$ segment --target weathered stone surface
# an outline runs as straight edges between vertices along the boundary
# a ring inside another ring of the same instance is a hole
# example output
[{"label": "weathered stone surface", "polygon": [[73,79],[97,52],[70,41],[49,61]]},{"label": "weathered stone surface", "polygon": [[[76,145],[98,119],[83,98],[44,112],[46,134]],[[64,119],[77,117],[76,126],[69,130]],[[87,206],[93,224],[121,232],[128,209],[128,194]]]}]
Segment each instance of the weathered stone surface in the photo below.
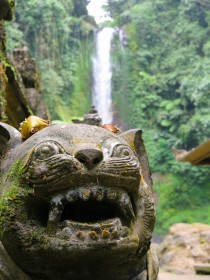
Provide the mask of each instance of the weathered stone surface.
[{"label": "weathered stone surface", "polygon": [[92,107],[88,114],[84,115],[84,119],[83,120],[75,119],[72,120],[73,123],[80,123],[92,125],[100,126],[102,121],[102,120],[98,114],[98,112],[95,108],[95,106],[92,106]]},{"label": "weathered stone surface", "polygon": [[158,249],[158,253],[160,262],[160,267],[169,272],[173,272],[183,274],[191,274],[195,273],[194,268],[195,263],[206,263],[210,262],[210,226],[203,224],[189,224],[179,223],[181,224],[176,224],[171,227],[169,233]]},{"label": "weathered stone surface", "polygon": [[[5,31],[3,21],[0,21],[0,120],[12,125],[18,129],[20,123],[31,114],[37,115],[43,118],[49,118],[45,107],[42,99],[40,85],[39,75],[37,70],[36,65],[34,60],[28,57],[28,52],[26,48],[20,48],[15,50],[14,55],[15,60],[13,62],[9,60],[6,53],[5,42]],[[3,5],[3,2],[0,2],[0,5]]]},{"label": "weathered stone surface", "polygon": [[35,61],[35,60],[29,57],[29,51],[27,47],[17,47],[19,48],[15,48],[13,52],[13,56],[16,68],[19,72],[22,78],[25,88],[34,88],[39,90],[40,88],[40,78]]},{"label": "weathered stone surface", "polygon": [[[20,133],[8,125],[0,124],[1,165],[0,198],[0,239],[8,255],[19,269],[23,276],[33,280],[93,280],[156,280],[158,271],[157,259],[154,252],[149,248],[155,221],[155,213],[152,195],[152,187],[147,158],[140,130],[133,130],[117,135],[103,128],[83,124],[65,125],[53,125],[43,129],[23,142]],[[4,267],[0,271],[4,276],[2,280],[13,279],[14,267],[4,258]]]},{"label": "weathered stone surface", "polygon": [[49,116],[45,106],[43,102],[43,98],[41,92],[41,84],[39,72],[36,63],[34,59],[29,57],[28,47],[19,47],[14,50],[13,53],[14,64],[16,69],[20,74],[25,90],[25,97],[28,104],[30,108],[34,115],[36,115],[42,118],[49,118]]},{"label": "weathered stone surface", "polygon": [[6,107],[5,95],[7,80],[7,78],[5,68],[3,62],[5,59],[6,54],[5,39],[5,30],[4,26],[3,21],[0,21],[0,120],[4,120],[6,116],[5,115],[5,105]]},{"label": "weathered stone surface", "polygon": [[25,280],[30,280],[30,278],[24,274],[24,273],[13,261],[10,256],[9,256],[0,242],[0,279],[6,279]]},{"label": "weathered stone surface", "polygon": [[5,29],[2,21],[0,21],[0,62],[2,59],[3,55],[5,55]]},{"label": "weathered stone surface", "polygon": [[12,20],[13,15],[14,11],[15,4],[15,0],[0,0],[0,20]]}]

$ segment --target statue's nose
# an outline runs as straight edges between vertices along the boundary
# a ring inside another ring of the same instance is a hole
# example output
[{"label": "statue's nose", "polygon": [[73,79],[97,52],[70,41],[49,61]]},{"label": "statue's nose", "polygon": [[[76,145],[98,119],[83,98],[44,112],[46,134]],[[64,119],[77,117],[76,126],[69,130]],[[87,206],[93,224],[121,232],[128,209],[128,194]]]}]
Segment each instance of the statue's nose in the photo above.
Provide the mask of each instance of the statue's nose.
[{"label": "statue's nose", "polygon": [[75,154],[75,158],[82,163],[89,169],[91,169],[93,168],[99,163],[103,160],[103,154],[101,150],[95,149],[81,149]]}]

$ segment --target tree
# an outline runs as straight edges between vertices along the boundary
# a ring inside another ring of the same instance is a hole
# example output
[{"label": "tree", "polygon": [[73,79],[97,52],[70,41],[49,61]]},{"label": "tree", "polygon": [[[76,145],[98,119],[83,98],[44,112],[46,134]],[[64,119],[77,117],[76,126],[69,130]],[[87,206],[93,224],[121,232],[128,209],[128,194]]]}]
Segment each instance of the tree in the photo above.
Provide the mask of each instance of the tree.
[{"label": "tree", "polygon": [[[43,90],[46,102],[49,106],[49,108],[52,118],[70,120],[73,112],[73,117],[75,114],[82,115],[89,111],[90,97],[91,62],[91,45],[93,33],[93,26],[87,16],[87,0],[69,0],[65,1],[49,0],[44,1],[40,0],[19,0],[17,4],[15,22],[8,26],[8,45],[10,50],[19,45],[26,44],[29,48],[32,57],[35,57],[38,62],[41,72]],[[77,102],[81,97],[77,90],[82,88],[83,95],[83,102]],[[72,105],[76,102],[78,105],[76,110],[72,111]],[[83,52],[84,48],[86,48],[86,52]]]},{"label": "tree", "polygon": [[[159,207],[163,217],[170,216],[172,212],[176,218],[170,217],[169,223],[160,218],[159,226],[165,230],[171,223],[180,219],[180,211],[186,210],[186,221],[192,221],[191,216],[187,208],[192,206],[186,203],[186,197],[189,197],[192,204],[197,205],[193,209],[195,216],[200,217],[201,221],[205,222],[195,208],[207,204],[204,196],[198,194],[199,188],[207,195],[209,188],[209,169],[193,168],[189,165],[184,165],[176,162],[171,151],[171,147],[190,149],[210,137],[210,120],[209,113],[210,101],[209,97],[210,83],[209,77],[210,65],[209,51],[210,19],[210,5],[207,1],[191,0],[185,1],[175,0],[142,0],[136,1],[110,0],[108,7],[116,22],[124,31],[128,39],[123,52],[114,53],[116,63],[114,75],[114,98],[119,107],[121,117],[128,122],[130,127],[141,127],[145,133],[145,142],[148,149],[151,167],[153,172],[162,173],[161,178],[167,179],[159,184],[164,196],[161,196],[162,202]],[[126,103],[129,104],[129,111],[124,109],[122,99],[126,99]],[[168,200],[165,206],[161,204]],[[164,215],[163,211],[168,211]]]}]

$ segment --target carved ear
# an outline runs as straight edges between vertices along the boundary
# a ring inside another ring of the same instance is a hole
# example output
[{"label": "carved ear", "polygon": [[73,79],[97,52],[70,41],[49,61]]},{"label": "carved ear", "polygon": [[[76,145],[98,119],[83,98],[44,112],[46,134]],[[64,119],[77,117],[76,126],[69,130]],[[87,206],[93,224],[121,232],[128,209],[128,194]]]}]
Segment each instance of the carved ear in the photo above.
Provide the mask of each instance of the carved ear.
[{"label": "carved ear", "polygon": [[147,155],[142,137],[142,130],[138,129],[132,129],[134,130],[129,130],[121,134],[120,133],[120,137],[124,138],[129,145],[136,154],[139,160],[141,169],[141,174],[142,178],[149,187],[152,188],[152,182],[149,164]]},{"label": "carved ear", "polygon": [[10,149],[12,149],[16,147],[17,145],[22,143],[23,141],[20,132],[16,129],[9,125],[0,122],[0,158]]}]

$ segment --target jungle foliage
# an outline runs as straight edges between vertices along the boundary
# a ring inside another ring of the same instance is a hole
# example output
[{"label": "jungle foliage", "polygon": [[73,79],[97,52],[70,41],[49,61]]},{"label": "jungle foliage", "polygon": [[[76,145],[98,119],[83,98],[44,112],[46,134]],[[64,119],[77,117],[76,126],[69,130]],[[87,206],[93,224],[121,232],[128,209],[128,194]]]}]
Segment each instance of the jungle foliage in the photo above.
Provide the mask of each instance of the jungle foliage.
[{"label": "jungle foliage", "polygon": [[[124,48],[114,52],[113,57],[115,63],[113,84],[114,90],[114,98],[119,107],[122,118],[127,121],[130,127],[141,127],[144,132],[144,137],[148,152],[153,173],[157,173],[155,181],[156,189],[160,197],[160,202],[157,208],[157,231],[162,232],[175,222],[197,222],[210,223],[208,215],[210,191],[209,177],[210,167],[193,167],[187,163],[179,163],[174,160],[174,156],[171,150],[174,147],[188,150],[210,138],[210,116],[209,112],[210,104],[209,94],[210,88],[210,1],[192,0],[108,0],[108,9],[114,19],[114,25],[119,26],[124,33]],[[130,104],[128,109],[124,110],[124,104]],[[114,43],[118,46],[118,40]]]},{"label": "jungle foliage", "polygon": [[[208,214],[210,210],[209,205],[210,190],[209,181],[209,167],[193,167],[189,164],[176,162],[172,151],[172,147],[189,150],[210,137],[210,116],[209,112],[210,102],[209,96],[210,84],[210,5],[208,0],[109,0],[107,8],[114,20],[112,25],[120,28],[122,32],[121,42],[115,37],[113,49],[114,72],[113,83],[113,97],[122,119],[127,122],[130,128],[139,127],[143,129],[145,142],[148,152],[156,190],[160,200],[157,207],[157,222],[156,231],[160,233],[166,231],[170,225],[176,222],[197,222],[210,223]],[[90,84],[92,37],[94,22],[87,14],[87,0],[45,0],[19,0],[16,9],[16,18],[12,25],[8,24],[8,46],[10,50],[17,46],[27,44],[31,52],[31,56],[36,58],[41,69],[43,90],[46,101],[53,119],[68,121],[73,117],[82,115],[88,111],[90,103]]]},{"label": "jungle foliage", "polygon": [[17,2],[15,20],[7,25],[8,49],[11,51],[16,47],[27,45],[30,51],[31,56],[35,58],[39,65],[41,72],[43,93],[52,118],[57,120],[70,121],[73,117],[82,115],[87,112],[90,107],[90,85],[91,69],[91,62],[92,38],[94,22],[88,15],[86,6],[89,1],[83,0],[78,1],[74,0],[61,1],[51,0],[41,1],[43,0],[19,0]]}]

